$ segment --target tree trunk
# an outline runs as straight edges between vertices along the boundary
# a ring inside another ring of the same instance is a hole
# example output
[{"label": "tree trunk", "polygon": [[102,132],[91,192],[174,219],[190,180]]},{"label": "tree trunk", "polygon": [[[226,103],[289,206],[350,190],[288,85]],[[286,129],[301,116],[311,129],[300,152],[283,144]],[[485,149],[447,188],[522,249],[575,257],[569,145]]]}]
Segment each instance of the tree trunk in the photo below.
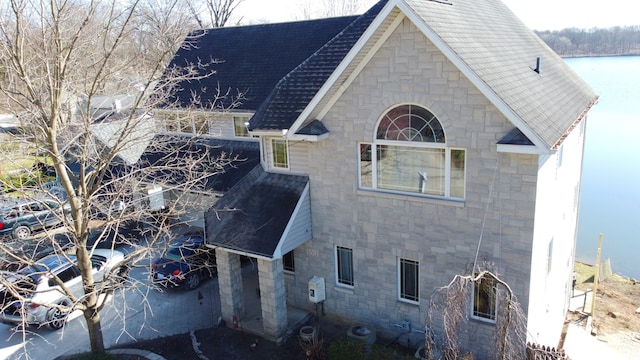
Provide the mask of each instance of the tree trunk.
[{"label": "tree trunk", "polygon": [[90,341],[91,351],[95,353],[100,353],[105,351],[104,341],[100,318],[100,313],[93,307],[86,309],[83,314],[86,321]]},{"label": "tree trunk", "polygon": [[[83,313],[86,322],[90,340],[91,351],[99,353],[105,351],[104,340],[100,321],[99,306],[99,299],[92,273],[92,265],[90,256],[86,246],[86,234],[77,244],[76,256],[78,261],[78,268],[81,273],[85,297],[83,301],[84,308]],[[77,225],[82,225],[80,221]]]}]

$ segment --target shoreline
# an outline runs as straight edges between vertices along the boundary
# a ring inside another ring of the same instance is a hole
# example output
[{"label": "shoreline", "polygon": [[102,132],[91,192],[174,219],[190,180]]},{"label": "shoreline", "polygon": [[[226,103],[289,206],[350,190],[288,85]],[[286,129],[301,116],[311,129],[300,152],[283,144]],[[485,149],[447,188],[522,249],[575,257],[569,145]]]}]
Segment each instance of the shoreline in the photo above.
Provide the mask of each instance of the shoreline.
[{"label": "shoreline", "polygon": [[[635,284],[639,283],[637,279],[633,277],[624,275],[613,271],[610,271],[611,275],[606,277],[605,278],[605,279],[614,277],[624,281],[627,281],[631,283]],[[578,264],[594,269],[593,271],[595,272],[595,264],[591,264],[583,261],[578,260],[574,260],[574,273],[575,271],[575,264]],[[601,264],[605,264],[608,260],[610,263],[610,259],[605,259],[605,261],[602,261]],[[601,278],[601,280],[605,280],[603,279]],[[601,271],[602,273],[602,268]]]},{"label": "shoreline", "polygon": [[640,56],[640,51],[639,53],[635,53],[615,54],[594,54],[590,55],[584,54],[578,54],[562,55],[558,54],[561,58],[566,59],[588,58],[612,57],[631,57]]}]

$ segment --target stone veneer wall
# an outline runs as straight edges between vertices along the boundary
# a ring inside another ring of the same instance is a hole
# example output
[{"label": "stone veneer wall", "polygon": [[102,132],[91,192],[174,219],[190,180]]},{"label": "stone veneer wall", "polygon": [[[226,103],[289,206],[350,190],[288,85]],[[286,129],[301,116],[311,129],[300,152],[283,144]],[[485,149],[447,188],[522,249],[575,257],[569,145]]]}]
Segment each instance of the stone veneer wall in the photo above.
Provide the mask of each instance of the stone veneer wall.
[{"label": "stone veneer wall", "polygon": [[[406,19],[372,59],[322,120],[331,132],[327,140],[311,145],[309,151],[309,169],[314,239],[295,251],[296,268],[295,277],[287,276],[287,296],[290,304],[314,311],[306,296],[308,280],[315,275],[325,277],[327,299],[324,305],[327,316],[349,323],[366,323],[375,326],[381,336],[393,337],[400,334],[397,324],[408,319],[415,330],[424,330],[430,296],[435,289],[448,283],[455,274],[464,273],[473,261],[481,234],[480,260],[495,262],[500,275],[513,287],[525,310],[529,309],[529,281],[533,235],[538,159],[537,155],[498,154],[495,145],[513,127],[457,69]],[[466,195],[464,202],[383,193],[358,189],[358,141],[372,141],[378,120],[389,108],[404,103],[418,104],[432,111],[443,124],[448,146],[465,148],[467,152]],[[418,306],[398,300],[398,258],[405,258],[420,261],[420,298]],[[335,284],[335,249],[337,245],[353,248],[355,287],[347,288]],[[471,343],[483,342],[492,336],[494,326],[471,321],[471,329],[462,337]],[[408,338],[416,347],[425,337],[416,332]],[[477,349],[479,360],[487,356],[489,348]]]}]

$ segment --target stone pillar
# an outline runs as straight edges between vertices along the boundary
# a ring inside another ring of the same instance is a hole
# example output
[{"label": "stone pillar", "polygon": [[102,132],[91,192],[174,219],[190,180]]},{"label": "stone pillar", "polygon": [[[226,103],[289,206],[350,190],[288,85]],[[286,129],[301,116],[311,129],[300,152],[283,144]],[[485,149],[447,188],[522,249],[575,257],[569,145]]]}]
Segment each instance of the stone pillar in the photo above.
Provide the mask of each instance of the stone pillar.
[{"label": "stone pillar", "polygon": [[222,316],[228,327],[233,327],[233,316],[236,315],[239,322],[244,316],[244,299],[241,264],[239,255],[228,252],[221,248],[215,248],[219,286],[219,290]]},{"label": "stone pillar", "polygon": [[286,302],[286,292],[283,269],[282,259],[279,259],[271,261],[262,259],[258,259],[258,270],[261,298],[262,316],[265,336],[272,339],[277,340],[282,337],[286,333],[288,325]]}]

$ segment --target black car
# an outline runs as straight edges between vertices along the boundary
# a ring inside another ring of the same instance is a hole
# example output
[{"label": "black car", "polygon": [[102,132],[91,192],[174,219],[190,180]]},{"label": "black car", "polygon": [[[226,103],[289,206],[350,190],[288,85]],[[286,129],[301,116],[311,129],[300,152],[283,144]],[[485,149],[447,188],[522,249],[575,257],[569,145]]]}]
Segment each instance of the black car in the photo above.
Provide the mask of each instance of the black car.
[{"label": "black car", "polygon": [[198,234],[196,235],[191,234],[182,236],[172,243],[162,256],[153,262],[151,270],[151,277],[153,282],[167,288],[175,288],[179,287],[188,290],[192,290],[196,288],[200,285],[202,279],[215,276],[216,272],[215,255],[205,245],[203,236]]}]

